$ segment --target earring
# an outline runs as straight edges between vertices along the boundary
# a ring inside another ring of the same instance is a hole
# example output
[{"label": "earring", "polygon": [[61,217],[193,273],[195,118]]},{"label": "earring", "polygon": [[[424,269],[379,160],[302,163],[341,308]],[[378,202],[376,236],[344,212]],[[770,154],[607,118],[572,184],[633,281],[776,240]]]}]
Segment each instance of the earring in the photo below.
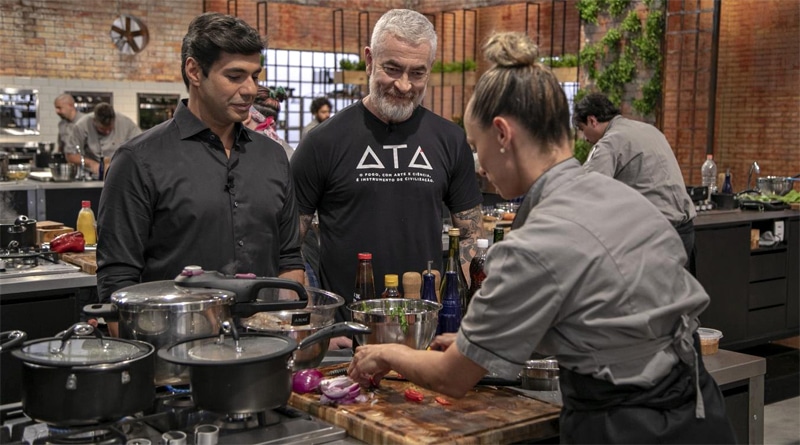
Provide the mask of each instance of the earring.
[{"label": "earring", "polygon": [[501,147],[499,151],[502,155],[503,154],[506,152],[506,149],[503,147]]}]

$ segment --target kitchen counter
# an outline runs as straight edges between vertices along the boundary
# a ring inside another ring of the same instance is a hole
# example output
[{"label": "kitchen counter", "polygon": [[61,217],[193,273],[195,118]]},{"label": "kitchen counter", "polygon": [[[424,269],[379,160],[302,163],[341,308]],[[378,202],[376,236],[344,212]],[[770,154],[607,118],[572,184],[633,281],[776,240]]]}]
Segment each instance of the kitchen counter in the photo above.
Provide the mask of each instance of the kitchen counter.
[{"label": "kitchen counter", "polygon": [[41,181],[26,179],[27,180],[15,181],[4,181],[0,182],[0,192],[7,191],[34,190],[69,189],[103,188],[103,181],[77,181],[63,182]]},{"label": "kitchen counter", "polygon": [[3,287],[0,296],[3,300],[14,299],[21,295],[39,292],[64,290],[96,286],[96,277],[93,275],[76,270],[77,271],[55,274],[9,278],[0,278],[0,285]]},{"label": "kitchen counter", "polygon": [[709,227],[721,225],[726,225],[744,222],[760,221],[773,219],[790,218],[800,218],[800,210],[796,210],[792,209],[779,211],[764,211],[764,212],[749,210],[733,209],[735,210],[714,210],[703,212],[699,212],[694,221],[695,227]]}]

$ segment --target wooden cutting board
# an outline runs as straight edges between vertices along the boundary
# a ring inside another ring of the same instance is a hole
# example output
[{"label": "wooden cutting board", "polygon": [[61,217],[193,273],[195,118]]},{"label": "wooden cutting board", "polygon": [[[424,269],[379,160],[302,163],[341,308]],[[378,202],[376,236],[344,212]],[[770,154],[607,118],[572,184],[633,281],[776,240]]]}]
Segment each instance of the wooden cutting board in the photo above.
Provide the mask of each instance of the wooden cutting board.
[{"label": "wooden cutting board", "polygon": [[[513,390],[489,386],[477,387],[461,399],[445,398],[452,405],[442,405],[434,400],[440,394],[415,386],[409,382],[384,379],[371,401],[358,404],[334,406],[324,406],[320,404],[318,394],[291,394],[289,405],[345,429],[350,436],[370,444],[381,443],[404,444],[500,444],[551,437],[558,434],[559,407],[521,395]],[[424,400],[418,403],[405,400],[404,391],[410,386],[425,394]]]},{"label": "wooden cutting board", "polygon": [[96,252],[87,252],[77,253],[71,252],[73,253],[65,253],[61,254],[61,260],[79,266],[83,272],[91,274],[96,274],[97,269],[96,260]]}]

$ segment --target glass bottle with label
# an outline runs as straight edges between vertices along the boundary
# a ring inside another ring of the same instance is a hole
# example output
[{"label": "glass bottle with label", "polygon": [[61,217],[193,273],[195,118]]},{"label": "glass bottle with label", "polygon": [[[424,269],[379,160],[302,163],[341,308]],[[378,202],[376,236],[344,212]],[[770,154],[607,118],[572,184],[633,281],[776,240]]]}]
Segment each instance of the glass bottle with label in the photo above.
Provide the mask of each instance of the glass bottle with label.
[{"label": "glass bottle with label", "polygon": [[461,298],[461,294],[459,290],[457,272],[448,270],[445,275],[442,281],[445,285],[442,295],[442,308],[439,312],[437,330],[437,334],[458,332],[462,317]]},{"label": "glass bottle with label", "polygon": [[466,278],[461,264],[460,245],[460,229],[454,227],[448,231],[449,241],[448,257],[446,262],[444,275],[440,285],[440,293],[443,304],[445,299],[444,295],[448,285],[448,280],[455,280],[456,288],[461,306],[462,316],[465,312],[468,305],[468,288]]},{"label": "glass bottle with label", "polygon": [[502,241],[504,238],[505,230],[501,227],[495,227],[493,231],[493,244]]},{"label": "glass bottle with label", "polygon": [[358,301],[372,299],[376,298],[372,260],[372,254],[367,252],[358,253],[358,264],[353,297],[353,301]]}]

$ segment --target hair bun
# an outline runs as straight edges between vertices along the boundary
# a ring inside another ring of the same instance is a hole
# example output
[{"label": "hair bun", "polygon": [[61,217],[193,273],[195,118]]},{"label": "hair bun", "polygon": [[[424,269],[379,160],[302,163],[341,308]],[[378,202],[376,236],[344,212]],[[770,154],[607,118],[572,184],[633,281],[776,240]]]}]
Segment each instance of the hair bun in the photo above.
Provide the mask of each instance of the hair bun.
[{"label": "hair bun", "polygon": [[485,58],[490,62],[498,66],[505,67],[512,67],[529,66],[535,64],[538,59],[538,46],[527,35],[516,32],[505,32],[492,35],[487,41],[483,48]]}]

